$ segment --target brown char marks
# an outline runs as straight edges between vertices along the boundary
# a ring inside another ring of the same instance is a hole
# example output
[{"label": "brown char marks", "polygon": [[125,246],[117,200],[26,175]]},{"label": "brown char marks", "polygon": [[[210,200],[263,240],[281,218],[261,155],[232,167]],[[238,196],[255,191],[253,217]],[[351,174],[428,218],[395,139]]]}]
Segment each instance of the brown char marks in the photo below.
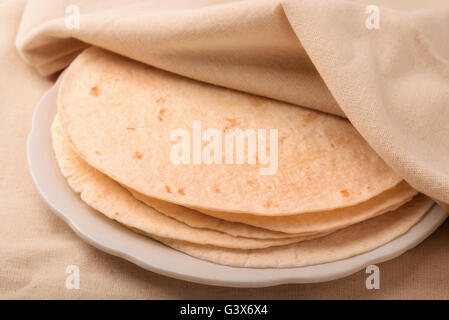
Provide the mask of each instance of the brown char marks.
[{"label": "brown char marks", "polygon": [[272,201],[268,201],[266,202],[265,202],[264,206],[267,208],[272,208],[270,207],[279,208],[279,205],[276,203]]},{"label": "brown char marks", "polygon": [[255,182],[251,180],[247,180],[246,182],[248,186],[249,185],[251,187],[255,187],[256,185],[256,183]]},{"label": "brown char marks", "polygon": [[97,85],[93,87],[90,90],[90,95],[93,96],[98,97],[99,95],[99,89]]},{"label": "brown char marks", "polygon": [[[166,185],[165,188],[164,186],[166,192],[172,194],[172,191],[170,187]],[[185,193],[184,189],[180,188],[179,190],[178,188],[178,193],[181,195],[185,195]]]},{"label": "brown char marks", "polygon": [[224,119],[226,122],[226,124],[223,130],[223,131],[234,128],[239,124],[238,120],[233,118],[224,118]]},{"label": "brown char marks", "polygon": [[159,98],[155,100],[155,102],[161,105],[163,105],[165,102],[166,101],[165,98],[161,97],[159,97]]},{"label": "brown char marks", "polygon": [[159,121],[163,121],[163,117],[166,111],[166,109],[165,108],[161,108],[158,113],[158,116],[157,117]]},{"label": "brown char marks", "polygon": [[320,115],[316,112],[310,112],[308,113],[307,113],[304,119],[304,125],[308,125],[315,121],[319,116]]},{"label": "brown char marks", "polygon": [[143,158],[143,154],[137,151],[136,151],[133,156],[133,158],[141,160]]}]

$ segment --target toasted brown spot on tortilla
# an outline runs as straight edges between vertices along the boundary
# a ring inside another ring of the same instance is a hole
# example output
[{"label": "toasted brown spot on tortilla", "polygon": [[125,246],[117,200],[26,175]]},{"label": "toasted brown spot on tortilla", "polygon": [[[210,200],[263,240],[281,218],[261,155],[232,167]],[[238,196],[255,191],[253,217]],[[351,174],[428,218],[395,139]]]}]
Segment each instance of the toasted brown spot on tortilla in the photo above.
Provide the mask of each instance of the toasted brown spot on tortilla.
[{"label": "toasted brown spot on tortilla", "polygon": [[233,118],[224,118],[224,119],[227,123],[224,128],[223,131],[227,131],[225,130],[231,129],[237,126],[238,124],[238,120]]},{"label": "toasted brown spot on tortilla", "polygon": [[100,194],[99,193],[98,198],[102,198],[102,195]]},{"label": "toasted brown spot on tortilla", "polygon": [[221,193],[221,190],[219,188],[215,187],[213,187],[213,191],[216,193]]},{"label": "toasted brown spot on tortilla", "polygon": [[268,201],[263,205],[267,208],[273,207],[277,208],[279,207],[277,203],[276,205],[276,203],[271,201]]},{"label": "toasted brown spot on tortilla", "polygon": [[279,142],[282,143],[284,142],[287,137],[288,136],[282,136],[279,138]]},{"label": "toasted brown spot on tortilla", "polygon": [[98,151],[94,152],[98,155],[101,155],[101,152]]},{"label": "toasted brown spot on tortilla", "polygon": [[159,121],[163,121],[163,116],[166,110],[165,108],[161,108],[158,113],[158,119]]},{"label": "toasted brown spot on tortilla", "polygon": [[137,151],[136,151],[133,157],[140,160],[141,159],[143,158],[143,154]]},{"label": "toasted brown spot on tortilla", "polygon": [[307,114],[304,119],[304,124],[308,125],[309,124],[313,122],[318,118],[319,114],[316,112],[311,112],[307,113]]},{"label": "toasted brown spot on tortilla", "polygon": [[161,97],[157,99],[156,102],[156,103],[163,104],[165,103],[165,98]]},{"label": "toasted brown spot on tortilla", "polygon": [[115,217],[120,215],[119,212],[114,212],[114,215]]},{"label": "toasted brown spot on tortilla", "polygon": [[91,88],[90,91],[90,95],[93,96],[98,97],[99,93],[99,88],[96,86],[95,86]]},{"label": "toasted brown spot on tortilla", "polygon": [[350,192],[349,194],[348,190],[344,189],[340,191],[340,192],[344,198],[345,196],[346,198],[350,196]]},{"label": "toasted brown spot on tortilla", "polygon": [[165,190],[169,193],[171,193],[171,189],[167,186],[165,186]]},{"label": "toasted brown spot on tortilla", "polygon": [[127,127],[126,130],[133,131],[136,129],[133,127]]},{"label": "toasted brown spot on tortilla", "polygon": [[185,195],[185,193],[183,189],[178,189],[178,193],[182,195]]},{"label": "toasted brown spot on tortilla", "polygon": [[238,123],[237,119],[231,118],[224,118],[225,121],[229,122],[232,126],[236,126]]},{"label": "toasted brown spot on tortilla", "polygon": [[329,144],[331,145],[331,147],[335,149],[335,145],[333,143]]},{"label": "toasted brown spot on tortilla", "polygon": [[255,182],[250,180],[247,180],[246,183],[250,186],[254,187],[255,186]]}]

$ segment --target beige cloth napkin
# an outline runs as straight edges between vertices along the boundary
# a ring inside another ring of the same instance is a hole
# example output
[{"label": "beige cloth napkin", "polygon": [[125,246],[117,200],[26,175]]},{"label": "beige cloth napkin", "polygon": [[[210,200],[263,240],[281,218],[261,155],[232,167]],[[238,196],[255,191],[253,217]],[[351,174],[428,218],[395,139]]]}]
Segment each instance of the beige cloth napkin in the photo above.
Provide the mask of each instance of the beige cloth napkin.
[{"label": "beige cloth napkin", "polygon": [[[447,38],[441,38],[447,28],[447,14],[443,10],[411,12],[419,1],[390,1],[398,11],[381,8],[380,30],[365,30],[365,4],[327,0],[328,8],[308,1],[285,2],[281,5],[275,1],[240,2],[206,7],[207,1],[186,2],[130,1],[78,1],[8,0],[0,0],[0,181],[0,298],[249,298],[375,298],[449,298],[449,225],[448,221],[421,245],[400,257],[381,265],[381,290],[366,290],[364,271],[344,279],[322,284],[292,285],[263,289],[235,289],[205,286],[167,278],[141,269],[127,262],[98,251],[83,242],[47,208],[35,190],[27,170],[25,148],[33,108],[44,91],[52,85],[55,77],[43,77],[32,70],[35,66],[42,74],[50,74],[64,67],[85,44],[65,37],[72,35],[89,43],[99,45],[157,66],[195,78],[339,114],[344,112],[379,153],[406,178],[422,190],[447,202],[447,170],[444,165],[447,125],[447,108],[443,100],[447,93],[447,78],[442,77],[447,70]],[[79,30],[66,30],[64,21],[66,4],[79,4],[82,16]],[[81,273],[81,290],[68,290],[65,286],[67,265],[78,265]],[[424,4],[430,8],[448,5],[446,1],[428,1]],[[23,56],[32,66],[25,66],[14,46],[17,33],[17,43]],[[314,47],[313,38],[322,42],[324,47]],[[335,20],[327,29],[325,25],[329,17]],[[405,143],[395,149],[401,138]],[[389,45],[376,46],[384,41]]]}]

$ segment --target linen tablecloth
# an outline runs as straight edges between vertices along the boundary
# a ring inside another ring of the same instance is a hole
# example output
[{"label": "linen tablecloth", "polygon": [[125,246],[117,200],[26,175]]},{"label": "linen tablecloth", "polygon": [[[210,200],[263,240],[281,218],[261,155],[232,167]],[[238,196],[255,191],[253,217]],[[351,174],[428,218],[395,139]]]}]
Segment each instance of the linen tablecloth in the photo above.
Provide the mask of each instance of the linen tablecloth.
[{"label": "linen tablecloth", "polygon": [[[278,1],[245,2],[210,5],[211,1],[195,1],[182,8],[179,1],[167,1],[162,6],[153,1],[129,1],[129,7],[118,9],[124,1],[55,1],[30,1],[0,1],[0,106],[1,110],[0,161],[0,298],[79,298],[221,299],[374,298],[449,298],[449,225],[448,221],[422,244],[398,258],[380,265],[381,290],[367,290],[365,286],[366,275],[363,271],[343,279],[322,284],[288,285],[258,289],[233,289],[194,284],[161,276],[144,270],[128,262],[101,252],[82,241],[48,209],[37,193],[30,178],[26,162],[25,145],[30,128],[32,111],[39,98],[55,82],[56,74],[88,43],[99,45],[153,65],[194,78],[275,98],[348,117],[376,151],[412,185],[442,202],[448,202],[447,167],[444,163],[444,148],[449,142],[443,138],[449,125],[448,74],[449,46],[448,11],[443,10],[446,1],[426,1],[427,10],[414,12],[419,1],[371,1],[391,8],[381,7],[381,28],[400,28],[392,35],[366,33],[365,27],[356,26],[353,19],[334,22],[339,26],[324,32],[329,19],[341,19],[359,14],[360,5],[365,7],[370,1],[355,1],[341,6],[340,2]],[[81,21],[82,26],[77,32],[64,27],[65,7],[73,2],[89,13]],[[68,265],[80,266],[80,290],[68,290],[65,285]],[[127,21],[126,16],[148,4],[154,15],[134,16],[134,21]],[[154,31],[129,37],[136,29],[128,30],[126,26],[140,24],[142,33],[151,26]],[[245,32],[231,29],[228,19],[245,22]],[[360,62],[353,53],[361,51],[373,59]],[[199,17],[203,24],[189,24],[195,27],[186,33],[181,29]],[[331,68],[332,60],[345,65],[341,74]],[[397,55],[404,48],[393,41],[410,41],[409,50]],[[177,19],[181,22],[170,29],[155,29]],[[215,44],[207,34],[212,24],[216,28],[210,31],[220,40]],[[414,126],[414,136],[406,140],[410,126]],[[317,46],[315,36],[328,46]],[[117,11],[122,13],[123,19],[116,20]],[[345,31],[353,36],[340,38]],[[259,50],[255,60],[251,50]],[[351,48],[341,51],[337,45]],[[390,41],[391,47],[384,47]]]}]

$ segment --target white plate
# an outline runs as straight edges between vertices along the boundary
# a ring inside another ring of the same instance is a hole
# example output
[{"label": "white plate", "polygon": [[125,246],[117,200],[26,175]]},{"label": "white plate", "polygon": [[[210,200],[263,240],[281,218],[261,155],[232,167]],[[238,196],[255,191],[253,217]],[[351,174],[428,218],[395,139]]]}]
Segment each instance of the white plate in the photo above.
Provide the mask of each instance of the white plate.
[{"label": "white plate", "polygon": [[50,127],[57,108],[56,102],[59,80],[57,84],[47,92],[43,96],[35,108],[33,116],[32,129],[27,142],[27,158],[30,172],[39,193],[53,211],[66,222],[81,238],[101,250],[128,260],[148,270],[171,277],[205,284],[236,287],[262,287],[290,283],[303,283],[322,282],[342,278],[358,271],[371,264],[376,264],[396,257],[417,245],[432,233],[447,218],[447,213],[436,204],[425,217],[407,233],[385,245],[369,252],[351,258],[329,263],[305,267],[278,269],[257,269],[228,267],[199,260],[167,247],[153,240],[135,233],[90,208],[68,186],[58,167],[51,144]]}]

